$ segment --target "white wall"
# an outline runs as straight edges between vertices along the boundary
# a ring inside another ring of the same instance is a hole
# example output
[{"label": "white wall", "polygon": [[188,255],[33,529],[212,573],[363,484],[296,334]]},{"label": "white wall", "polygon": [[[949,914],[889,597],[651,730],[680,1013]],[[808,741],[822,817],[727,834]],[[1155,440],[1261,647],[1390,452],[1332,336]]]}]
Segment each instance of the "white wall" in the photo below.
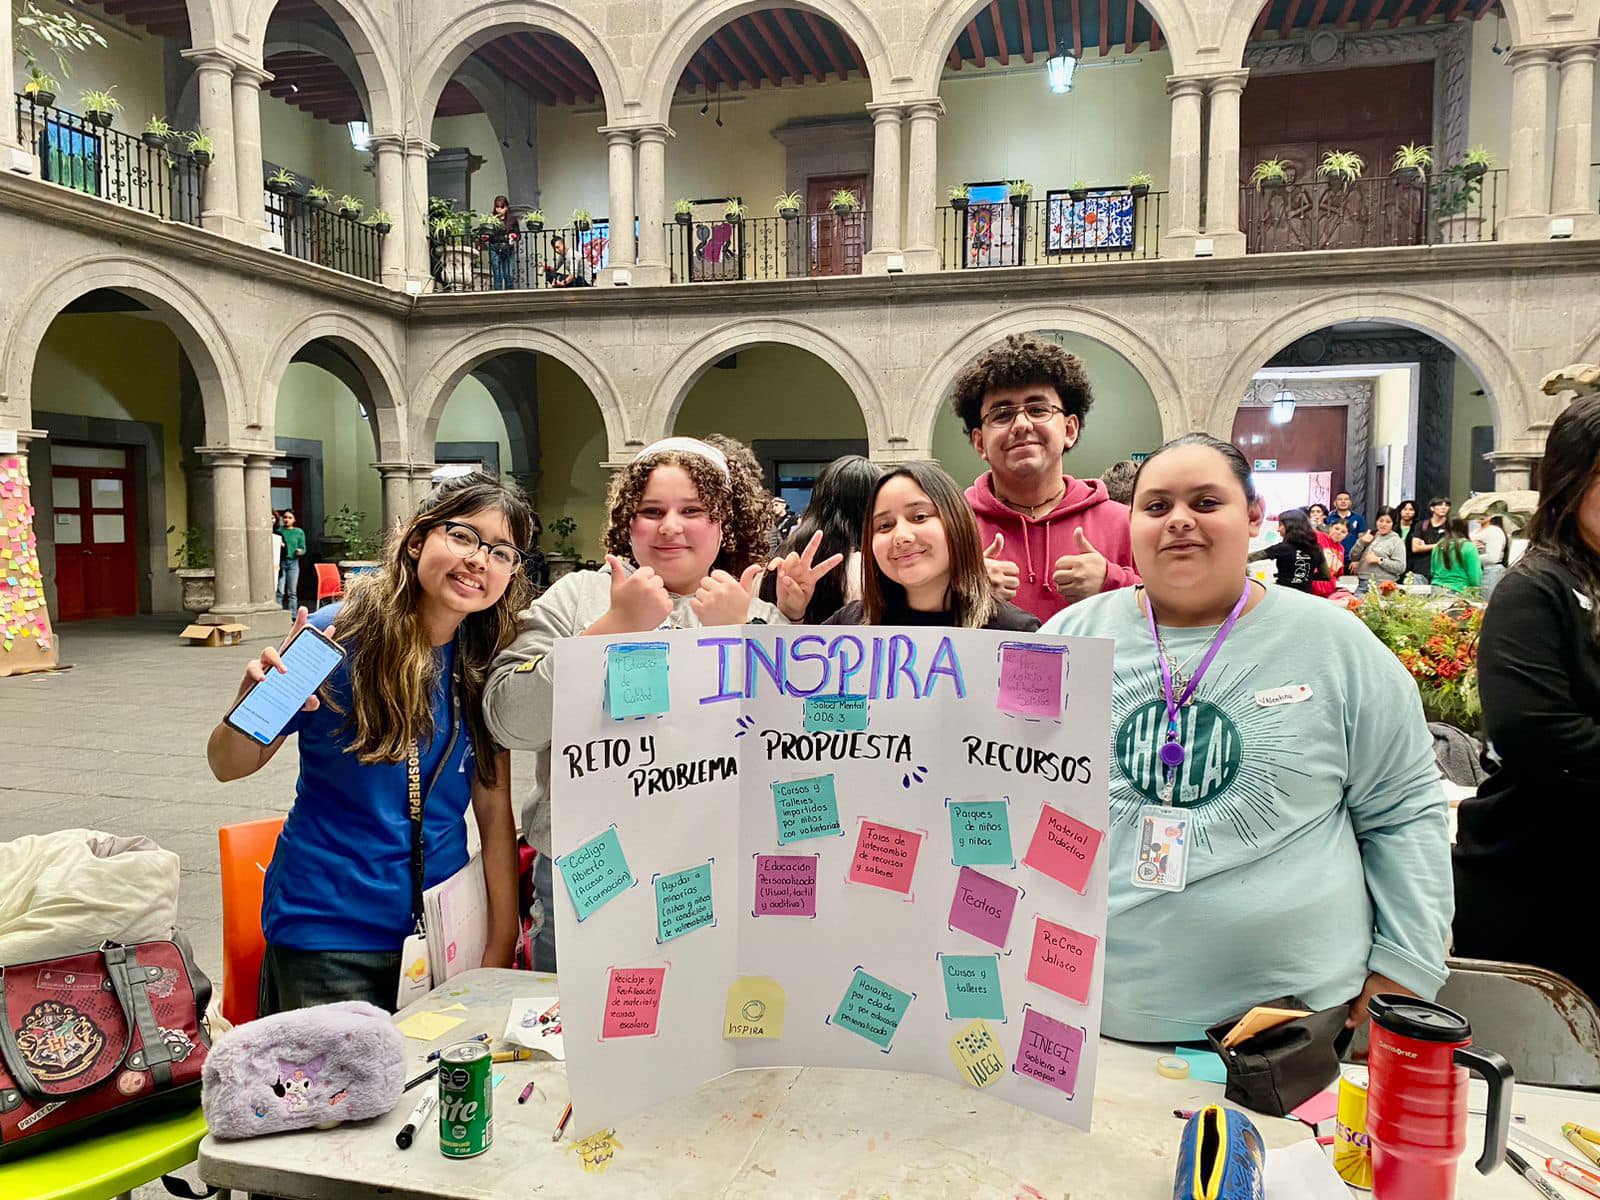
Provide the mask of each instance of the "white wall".
[{"label": "white wall", "polygon": [[[434,119],[429,139],[442,148],[464,147],[484,159],[484,164],[470,178],[471,209],[480,212],[489,212],[495,195],[507,194],[506,171],[503,152],[487,115],[481,113],[458,117]],[[510,196],[511,204],[533,205],[533,197]]]},{"label": "white wall", "polygon": [[[106,39],[106,47],[94,47],[69,55],[66,73],[48,49],[37,55],[40,69],[59,80],[57,105],[81,114],[80,95],[86,89],[105,90],[114,87],[113,95],[123,103],[123,110],[115,122],[115,129],[138,133],[152,114],[167,116],[163,77],[163,39],[132,28],[91,5],[78,5],[74,14],[94,27]],[[20,91],[29,78],[20,49],[22,41],[21,30],[12,31],[19,49],[14,62],[15,86]],[[12,100],[5,98],[8,110]]]},{"label": "white wall", "polygon": [[1384,507],[1394,507],[1407,495],[1404,469],[1406,450],[1411,440],[1411,420],[1410,409],[1415,369],[1403,367],[1381,372],[1374,381],[1374,403],[1371,438],[1373,449],[1388,448],[1388,460],[1386,494],[1380,499]]}]

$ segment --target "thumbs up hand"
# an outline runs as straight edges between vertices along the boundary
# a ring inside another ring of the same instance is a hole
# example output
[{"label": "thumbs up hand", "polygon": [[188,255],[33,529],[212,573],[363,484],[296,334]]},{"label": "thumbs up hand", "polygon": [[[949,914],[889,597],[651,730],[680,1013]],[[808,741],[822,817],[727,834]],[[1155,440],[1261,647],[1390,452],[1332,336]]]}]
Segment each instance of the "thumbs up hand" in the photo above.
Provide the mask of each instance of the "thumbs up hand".
[{"label": "thumbs up hand", "polygon": [[1014,600],[1020,585],[1020,570],[1018,564],[998,557],[1004,547],[1004,535],[996,532],[994,539],[983,551],[985,565],[991,587],[997,597],[1006,601]]},{"label": "thumbs up hand", "polygon": [[747,567],[738,579],[724,570],[715,570],[703,578],[689,605],[704,626],[737,625],[747,622],[749,608],[762,568],[757,562]]},{"label": "thumbs up hand", "polygon": [[1054,564],[1053,580],[1056,590],[1070,602],[1080,600],[1099,593],[1104,586],[1108,572],[1108,560],[1096,550],[1080,526],[1073,531],[1079,553],[1062,555]]}]

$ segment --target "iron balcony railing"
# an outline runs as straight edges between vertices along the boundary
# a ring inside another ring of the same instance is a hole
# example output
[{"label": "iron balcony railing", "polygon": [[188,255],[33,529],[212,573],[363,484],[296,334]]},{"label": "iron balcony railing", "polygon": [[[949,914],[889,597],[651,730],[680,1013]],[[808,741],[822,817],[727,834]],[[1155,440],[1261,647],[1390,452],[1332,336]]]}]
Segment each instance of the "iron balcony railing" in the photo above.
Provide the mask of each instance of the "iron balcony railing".
[{"label": "iron balcony railing", "polygon": [[863,258],[870,246],[871,213],[857,210],[846,213],[821,213],[728,220],[675,220],[664,227],[672,283],[689,283],[780,279],[861,274]]},{"label": "iron balcony railing", "polygon": [[510,232],[497,225],[481,226],[460,235],[434,235],[430,240],[431,268],[435,291],[480,292],[593,286],[597,273],[609,265],[609,236],[604,221],[585,228],[522,228]]},{"label": "iron balcony railing", "polygon": [[1493,240],[1505,206],[1507,173],[1500,169],[1473,176],[1454,166],[1412,183],[1390,174],[1360,179],[1347,185],[1323,180],[1242,190],[1241,225],[1245,233],[1247,252],[1256,253],[1485,242]]},{"label": "iron balcony railing", "polygon": [[1153,259],[1159,257],[1166,192],[1135,193],[1128,189],[1089,189],[1082,192],[1052,191],[1046,198],[946,206],[937,209],[942,269],[955,270],[1066,264],[1091,261]]},{"label": "iron balcony railing", "polygon": [[196,225],[200,223],[203,165],[182,143],[153,137],[136,137],[49,104],[40,104],[38,95],[15,95],[17,140],[38,156],[42,179],[168,220]]},{"label": "iron balcony railing", "polygon": [[327,207],[319,207],[301,194],[268,192],[263,200],[267,226],[282,238],[284,252],[293,257],[318,264],[372,282],[379,282],[381,235],[378,228]]}]

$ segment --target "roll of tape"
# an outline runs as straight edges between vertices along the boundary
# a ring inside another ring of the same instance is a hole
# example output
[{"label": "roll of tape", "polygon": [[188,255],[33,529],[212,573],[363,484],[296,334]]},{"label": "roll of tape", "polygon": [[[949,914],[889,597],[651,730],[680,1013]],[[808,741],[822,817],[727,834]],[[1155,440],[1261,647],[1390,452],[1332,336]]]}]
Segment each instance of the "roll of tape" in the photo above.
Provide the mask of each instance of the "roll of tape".
[{"label": "roll of tape", "polygon": [[1161,1056],[1156,1061],[1156,1067],[1159,1075],[1166,1078],[1175,1079],[1183,1079],[1188,1077],[1190,1073],[1189,1063],[1185,1059],[1174,1056]]}]

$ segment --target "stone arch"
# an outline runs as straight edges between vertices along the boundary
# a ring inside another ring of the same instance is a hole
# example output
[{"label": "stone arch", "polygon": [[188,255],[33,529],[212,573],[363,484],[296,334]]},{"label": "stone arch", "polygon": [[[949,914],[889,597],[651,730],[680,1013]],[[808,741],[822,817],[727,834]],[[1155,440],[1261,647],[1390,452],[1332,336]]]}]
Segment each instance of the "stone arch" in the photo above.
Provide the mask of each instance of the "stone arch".
[{"label": "stone arch", "polygon": [[243,377],[227,327],[200,296],[173,273],[146,261],[111,254],[82,260],[36,286],[19,304],[19,315],[0,349],[0,389],[19,405],[22,427],[27,427],[31,413],[32,376],[42,340],[63,308],[86,294],[101,289],[114,290],[135,299],[162,316],[186,354],[198,381],[205,418],[205,441],[212,445],[236,445],[247,441]]},{"label": "stone arch", "polygon": [[[317,4],[336,25],[353,54],[358,73],[352,81],[363,96],[368,122],[374,130],[396,129],[398,122],[397,101],[403,93],[401,86],[402,74],[384,34],[385,18],[371,9],[368,0],[317,0]],[[253,0],[247,26],[247,54],[251,62],[263,63],[266,55],[267,28],[279,0]]]},{"label": "stone arch", "polygon": [[506,34],[526,30],[556,34],[571,44],[588,62],[600,84],[609,123],[620,120],[623,112],[623,83],[613,54],[595,30],[568,8],[541,0],[520,0],[514,4],[498,0],[483,0],[451,16],[447,26],[437,32],[432,48],[421,60],[414,76],[423,82],[416,95],[418,128],[427,130],[440,98],[456,69],[478,48]]},{"label": "stone arch", "polygon": [[479,364],[500,352],[519,350],[548,355],[574,372],[590,391],[605,424],[609,453],[616,455],[627,441],[629,432],[626,416],[615,385],[606,371],[581,346],[555,333],[530,326],[505,325],[468,334],[444,350],[410,391],[415,400],[409,432],[410,445],[425,455],[432,453],[439,422],[457,384]]},{"label": "stone arch", "polygon": [[[910,94],[921,96],[934,96],[938,94],[944,68],[951,46],[960,32],[980,12],[988,8],[988,0],[942,0],[924,23],[922,35],[908,69],[916,89]],[[1174,73],[1184,73],[1201,55],[1202,33],[1197,29],[1191,5],[1180,0],[1139,0],[1158,22],[1172,58]]]},{"label": "stone arch", "polygon": [[320,339],[333,343],[357,367],[372,401],[372,421],[379,461],[406,461],[405,425],[400,398],[404,396],[403,376],[390,350],[350,317],[333,310],[323,310],[298,322],[281,336],[267,358],[260,388],[254,400],[256,423],[269,430],[275,429],[277,400],[285,372],[297,354],[309,344]]},{"label": "stone arch", "polygon": [[1089,337],[1116,351],[1140,374],[1152,391],[1165,438],[1187,430],[1191,419],[1178,382],[1166,362],[1163,353],[1142,334],[1119,319],[1101,311],[1080,306],[1043,304],[1011,309],[976,326],[961,337],[928,367],[913,392],[913,409],[905,416],[905,427],[915,443],[932,446],[935,427],[951,385],[962,368],[984,350],[1010,335],[1047,331],[1062,331]]},{"label": "stone arch", "polygon": [[857,0],[726,0],[694,0],[675,17],[661,35],[642,77],[638,81],[638,95],[629,101],[642,109],[642,115],[651,122],[668,124],[672,99],[684,69],[697,49],[714,32],[732,20],[751,12],[777,7],[804,9],[830,21],[855,43],[865,64],[874,101],[883,98],[895,73],[884,38],[877,25]]},{"label": "stone arch", "polygon": [[653,389],[642,426],[648,438],[669,435],[692,387],[715,363],[741,349],[760,343],[780,344],[809,352],[833,368],[850,390],[862,414],[872,455],[881,456],[889,447],[888,411],[876,380],[856,352],[820,330],[788,320],[760,319],[732,322],[709,331],[676,360]]},{"label": "stone arch", "polygon": [[185,5],[189,27],[190,45],[196,48],[218,46],[224,39],[224,35],[233,32],[232,16],[227,4],[219,0],[186,0]]},{"label": "stone arch", "polygon": [[[1272,0],[1228,0],[1227,9],[1214,36],[1208,39],[1217,48],[1216,61],[1230,69],[1237,69],[1242,65],[1245,49],[1261,11]],[[1541,6],[1535,0],[1500,0],[1510,27],[1510,37],[1513,44],[1536,41],[1532,33],[1545,23],[1542,13],[1530,11]],[[1594,29],[1594,16],[1586,23],[1589,29]],[[1574,27],[1563,22],[1563,29]]]},{"label": "stone arch", "polygon": [[1415,330],[1439,341],[1470,367],[1484,386],[1498,442],[1522,428],[1524,380],[1495,335],[1454,307],[1426,296],[1385,290],[1349,291],[1321,296],[1288,311],[1266,326],[1236,355],[1224,375],[1201,428],[1227,438],[1236,411],[1254,376],[1275,354],[1298,339],[1327,326],[1353,321],[1380,322]]}]

